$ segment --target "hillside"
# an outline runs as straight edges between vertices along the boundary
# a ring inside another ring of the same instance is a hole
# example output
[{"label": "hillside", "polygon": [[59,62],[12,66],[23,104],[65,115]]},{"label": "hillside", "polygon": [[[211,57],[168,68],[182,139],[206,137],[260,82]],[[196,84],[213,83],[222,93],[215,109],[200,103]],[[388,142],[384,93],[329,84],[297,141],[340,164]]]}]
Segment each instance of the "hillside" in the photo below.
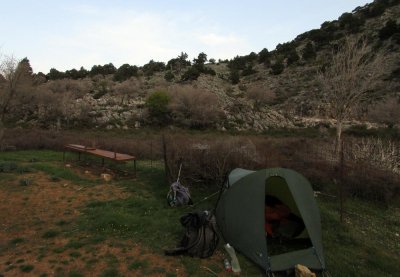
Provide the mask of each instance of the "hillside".
[{"label": "hillside", "polygon": [[[207,60],[207,54],[201,53],[193,62],[187,61],[187,55],[183,53],[166,64],[152,61],[141,67],[126,64],[117,69],[111,64],[94,66],[90,71],[83,69],[60,72],[53,68],[47,75],[41,73],[34,75],[32,85],[6,117],[7,121],[23,126],[38,126],[48,128],[71,128],[84,126],[109,129],[118,128],[126,129],[137,128],[148,125],[173,125],[188,128],[215,128],[221,130],[248,130],[263,131],[273,128],[286,128],[305,127],[318,125],[327,126],[331,125],[331,121],[326,119],[330,116],[319,101],[320,86],[316,79],[317,72],[329,64],[329,57],[333,50],[340,45],[345,37],[364,37],[375,53],[385,53],[386,61],[386,71],[384,77],[384,85],[378,89],[383,101],[364,104],[352,114],[354,120],[373,123],[369,126],[384,124],[397,127],[400,117],[399,92],[400,64],[400,0],[380,0],[356,9],[350,13],[345,13],[335,21],[322,23],[321,28],[301,34],[292,41],[280,44],[272,51],[264,49],[259,52],[223,61]],[[157,91],[167,96],[166,110],[153,112],[147,103],[150,95]]]}]

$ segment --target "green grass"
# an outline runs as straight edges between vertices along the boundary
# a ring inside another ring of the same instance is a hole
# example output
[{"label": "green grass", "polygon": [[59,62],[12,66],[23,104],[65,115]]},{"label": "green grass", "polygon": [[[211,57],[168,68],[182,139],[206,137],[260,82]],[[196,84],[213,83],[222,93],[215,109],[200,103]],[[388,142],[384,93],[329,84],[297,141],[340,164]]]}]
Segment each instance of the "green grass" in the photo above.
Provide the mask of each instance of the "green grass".
[{"label": "green grass", "polygon": [[40,162],[33,164],[32,167],[37,170],[44,172],[49,175],[52,181],[61,179],[68,180],[77,184],[83,185],[96,184],[100,182],[99,180],[94,180],[83,178],[77,174],[70,168],[68,168],[64,167],[62,163],[56,164],[58,163],[43,162]]},{"label": "green grass", "polygon": [[85,244],[84,241],[71,240],[64,246],[67,248],[78,249],[82,248]]},{"label": "green grass", "polygon": [[69,224],[70,223],[64,220],[60,220],[56,222],[56,225],[60,226],[64,226]]},{"label": "green grass", "polygon": [[76,270],[71,270],[68,274],[67,276],[70,277],[83,277],[86,275],[80,272],[81,271],[74,269]]},{"label": "green grass", "polygon": [[114,267],[118,265],[119,263],[118,259],[114,254],[108,253],[104,255],[104,258],[109,267]]},{"label": "green grass", "polygon": [[81,253],[77,251],[72,251],[74,252],[70,252],[69,255],[70,257],[77,258],[81,257],[83,255]]},{"label": "green grass", "polygon": [[130,270],[147,269],[149,266],[148,261],[144,260],[137,260],[133,262],[128,265],[128,269]]},{"label": "green grass", "polygon": [[[49,180],[56,182],[60,181],[62,179],[67,180],[82,185],[91,185],[100,183],[102,180],[95,180],[84,178],[75,173],[73,169],[64,167],[62,160],[62,153],[54,151],[41,151],[38,150],[34,151],[22,151],[4,152],[0,152],[0,173],[17,173],[21,174],[35,171],[41,171],[49,175]],[[0,180],[6,177],[0,176]]]},{"label": "green grass", "polygon": [[30,272],[34,269],[34,266],[32,265],[23,265],[19,266],[19,267],[22,272],[27,272],[25,273]]},{"label": "green grass", "polygon": [[357,200],[352,200],[347,202],[346,207],[346,212],[345,223],[341,224],[339,220],[336,203],[325,201],[320,201],[322,217],[323,237],[325,256],[328,269],[333,276],[390,276],[390,273],[397,272],[400,259],[400,237],[400,210],[396,208],[385,209],[375,204],[362,202]]},{"label": "green grass", "polygon": [[[128,180],[120,181],[118,184],[134,194],[127,199],[110,201],[98,201],[89,203],[84,210],[84,214],[79,221],[79,226],[82,231],[88,231],[94,234],[101,234],[107,237],[128,238],[133,238],[140,242],[144,242],[150,247],[160,250],[164,247],[174,245],[173,241],[176,240],[178,234],[181,234],[182,228],[179,223],[179,218],[183,213],[188,212],[181,209],[172,209],[168,207],[165,198],[166,193],[168,186],[164,181],[163,171],[159,170],[146,170],[142,169],[140,172],[141,179],[137,181]],[[168,233],[164,230],[168,228]]]},{"label": "green grass", "polygon": [[106,269],[100,274],[100,277],[117,277],[122,276],[116,268],[111,267]]},{"label": "green grass", "polygon": [[25,242],[25,239],[20,237],[18,237],[13,239],[9,242],[14,245]]},{"label": "green grass", "polygon": [[16,162],[10,161],[3,161],[1,162],[0,163],[0,173],[13,173],[22,174],[29,173],[33,171],[32,168],[29,167],[24,165],[17,164]]},{"label": "green grass", "polygon": [[63,253],[65,250],[65,248],[63,247],[57,247],[53,249],[53,252],[59,254],[59,253]]},{"label": "green grass", "polygon": [[62,161],[62,153],[60,152],[46,150],[48,151],[40,150],[33,150],[31,151],[13,151],[1,152],[0,155],[0,160],[10,162],[10,161],[17,162],[28,162],[33,164],[39,161],[44,161],[51,162]]}]

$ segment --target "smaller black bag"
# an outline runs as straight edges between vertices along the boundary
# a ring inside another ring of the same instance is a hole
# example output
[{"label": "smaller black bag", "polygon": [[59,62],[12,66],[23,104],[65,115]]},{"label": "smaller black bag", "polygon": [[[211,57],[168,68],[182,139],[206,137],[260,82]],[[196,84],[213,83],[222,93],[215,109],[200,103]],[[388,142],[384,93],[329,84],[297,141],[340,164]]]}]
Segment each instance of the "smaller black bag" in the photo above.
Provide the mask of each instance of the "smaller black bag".
[{"label": "smaller black bag", "polygon": [[219,240],[218,235],[216,231],[216,221],[215,216],[207,211],[202,211],[200,212],[190,213],[186,215],[181,217],[180,221],[182,225],[186,228],[186,232],[177,248],[170,250],[165,251],[165,255],[174,255],[187,254],[194,257],[206,258],[211,256],[214,252],[218,244]]}]

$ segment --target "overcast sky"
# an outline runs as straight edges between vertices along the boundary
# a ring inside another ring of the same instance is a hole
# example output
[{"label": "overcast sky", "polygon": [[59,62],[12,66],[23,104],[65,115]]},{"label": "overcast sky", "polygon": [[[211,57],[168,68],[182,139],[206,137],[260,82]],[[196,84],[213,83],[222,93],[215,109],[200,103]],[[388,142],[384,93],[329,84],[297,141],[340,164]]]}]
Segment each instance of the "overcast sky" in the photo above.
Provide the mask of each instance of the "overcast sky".
[{"label": "overcast sky", "polygon": [[141,66],[151,59],[166,62],[170,59],[178,56],[182,51],[188,53],[190,60],[203,51],[209,58],[222,59],[230,59],[237,55],[246,55],[253,51],[257,53],[265,47],[272,51],[277,44],[292,40],[300,33],[319,27],[325,21],[337,19],[343,12],[350,12],[358,6],[362,6],[373,1],[357,0],[288,0],[284,1],[270,0],[244,0],[240,1],[226,0],[129,0],[101,1],[10,0],[0,0],[0,53],[21,58],[28,57],[35,73],[40,71],[47,73],[52,67],[62,71],[83,66],[88,69],[97,64],[113,63],[117,67],[125,63]]}]

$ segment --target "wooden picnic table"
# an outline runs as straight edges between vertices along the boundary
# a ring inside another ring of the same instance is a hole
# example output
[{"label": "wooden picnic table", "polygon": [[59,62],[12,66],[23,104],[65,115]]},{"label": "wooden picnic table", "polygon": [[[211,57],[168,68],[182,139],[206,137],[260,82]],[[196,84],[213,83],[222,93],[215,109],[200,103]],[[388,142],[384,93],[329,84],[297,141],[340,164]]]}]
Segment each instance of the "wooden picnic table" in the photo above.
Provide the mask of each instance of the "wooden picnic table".
[{"label": "wooden picnic table", "polygon": [[[64,149],[67,150],[78,152],[78,158],[80,161],[80,155],[81,153],[85,153],[97,156],[102,158],[102,166],[104,166],[104,158],[109,159],[118,162],[124,162],[132,160],[134,161],[134,178],[136,178],[136,158],[133,156],[127,154],[119,153],[112,151],[104,150],[77,144],[66,144],[68,145],[64,145]],[[65,152],[64,150],[63,157],[63,161],[65,161]]]}]

